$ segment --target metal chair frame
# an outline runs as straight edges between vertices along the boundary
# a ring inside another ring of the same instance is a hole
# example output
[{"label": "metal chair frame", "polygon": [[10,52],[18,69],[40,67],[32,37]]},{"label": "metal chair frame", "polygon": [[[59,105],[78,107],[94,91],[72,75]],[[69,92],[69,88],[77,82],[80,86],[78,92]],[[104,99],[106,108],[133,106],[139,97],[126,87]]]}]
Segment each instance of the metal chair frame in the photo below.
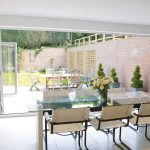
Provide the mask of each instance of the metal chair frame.
[{"label": "metal chair frame", "polygon": [[39,84],[40,82],[38,78],[33,78],[30,72],[29,73],[29,74],[32,84],[30,88],[30,92],[31,90],[32,92],[34,87],[37,91],[41,91],[40,90],[37,86],[38,82]]},{"label": "metal chair frame", "polygon": [[[88,150],[87,143],[86,145],[87,135],[87,130],[88,122],[90,121],[89,119],[87,120],[73,121],[56,122],[52,121],[51,118],[47,119],[46,118],[45,116],[45,140],[46,150],[48,150],[47,139],[47,124],[50,123],[51,125],[51,130],[50,128],[51,133],[50,131],[51,134],[55,134],[53,131],[54,126],[57,125],[63,125],[67,124],[82,123],[84,125],[85,129],[81,131],[77,131],[73,132],[75,133],[75,136],[72,137],[76,138],[77,136],[78,133],[78,143],[79,149],[83,149],[81,147],[80,141],[82,136],[83,136],[83,131],[84,133],[84,145],[86,149],[87,150]],[[71,135],[73,135],[73,134],[71,131]],[[56,134],[61,135],[63,134],[59,134],[58,133]],[[47,111],[46,113],[48,113]]]},{"label": "metal chair frame", "polygon": [[[123,127],[127,127],[129,124],[129,119],[133,117],[131,116],[127,116],[129,117],[122,118],[118,118],[105,120],[101,119],[97,117],[97,118],[99,121],[98,129],[96,130],[99,130],[107,134],[111,133],[113,136],[113,141],[117,147],[118,147],[123,150],[125,149],[119,145],[116,141],[115,138],[116,140],[115,136],[115,132],[117,128],[115,127],[111,129],[113,130],[107,129],[107,131],[105,131],[102,129],[100,129],[101,125],[101,122],[112,121],[121,120],[126,119],[127,121],[126,120],[126,125]],[[122,127],[119,127],[119,140],[123,146],[124,145],[127,149],[131,150],[131,148],[127,146],[128,145],[123,142],[121,136],[122,138]]]},{"label": "metal chair frame", "polygon": [[[127,114],[118,115],[114,117],[113,116],[109,117],[107,117],[103,114],[108,113],[109,109],[106,109],[108,110],[103,112],[103,108],[104,110],[105,108],[106,107],[102,108],[102,116],[98,116],[95,118],[98,122],[98,127],[97,125],[96,130],[99,130],[107,134],[111,133],[113,136],[113,141],[117,147],[118,147],[123,150],[124,148],[117,143],[115,139],[116,139],[115,136],[115,132],[118,127],[120,129],[119,134],[119,139],[120,143],[128,149],[130,150],[132,149],[123,142],[121,136],[122,138],[122,127],[127,127],[129,124],[130,117],[131,119],[132,117],[131,113],[133,106],[132,104],[130,108],[129,105],[125,107],[127,108],[123,108],[125,113]],[[124,126],[116,127],[115,125],[110,128],[111,127],[105,127],[101,128],[101,124],[102,122],[117,121],[117,120],[122,121],[124,124]],[[117,109],[118,108],[114,108],[119,106],[111,106],[110,107],[111,110],[111,107],[114,107],[112,110],[115,116],[117,112],[115,112],[113,111]],[[120,112],[122,109],[120,108]],[[103,119],[103,115],[105,116]],[[120,106],[119,107],[123,107],[121,106]]]},{"label": "metal chair frame", "polygon": [[129,127],[131,128],[135,131],[137,131],[139,127],[145,127],[145,138],[150,141],[150,137],[148,137],[148,132],[147,134],[148,130],[147,132],[148,128],[149,124],[150,126],[150,122],[144,123],[140,122],[140,117],[141,119],[144,118],[148,118],[149,117],[150,119],[150,110],[149,106],[150,108],[150,103],[143,103],[145,104],[141,104],[140,108],[138,108],[138,113],[132,113],[136,116],[134,117],[137,117],[134,123],[132,121],[131,123],[138,128],[135,128],[131,126]]},{"label": "metal chair frame", "polygon": [[[150,115],[139,115],[135,113],[133,114],[136,116],[137,116],[136,124],[135,125],[137,126],[137,130],[134,131],[137,131],[138,129],[138,127],[140,127],[138,123],[139,119],[139,118],[150,117]],[[145,138],[150,141],[150,137],[148,137],[148,132],[147,134],[148,130],[148,127],[150,124],[145,124]],[[143,125],[142,127],[144,127]]]}]

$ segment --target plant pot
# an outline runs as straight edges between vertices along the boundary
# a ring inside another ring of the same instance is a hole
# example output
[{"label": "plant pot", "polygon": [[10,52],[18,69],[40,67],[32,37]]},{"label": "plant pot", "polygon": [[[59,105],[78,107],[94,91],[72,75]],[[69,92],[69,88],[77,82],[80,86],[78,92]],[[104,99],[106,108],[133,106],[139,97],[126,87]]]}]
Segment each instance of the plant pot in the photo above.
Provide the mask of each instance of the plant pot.
[{"label": "plant pot", "polygon": [[144,88],[135,88],[132,87],[131,86],[130,91],[134,92],[135,91],[143,91],[144,93]]},{"label": "plant pot", "polygon": [[114,82],[113,83],[112,82],[110,86],[112,87],[110,88],[119,88],[120,86],[120,82]]}]

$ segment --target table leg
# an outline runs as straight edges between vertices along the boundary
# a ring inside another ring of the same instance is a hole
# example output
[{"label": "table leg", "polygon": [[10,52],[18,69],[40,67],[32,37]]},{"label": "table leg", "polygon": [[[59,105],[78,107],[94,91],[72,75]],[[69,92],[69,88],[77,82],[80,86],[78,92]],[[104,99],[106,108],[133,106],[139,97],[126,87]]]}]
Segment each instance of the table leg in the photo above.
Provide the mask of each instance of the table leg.
[{"label": "table leg", "polygon": [[37,121],[36,119],[37,123],[37,129],[36,127],[37,131],[36,133],[37,141],[37,150],[43,150],[43,112],[41,111],[42,112],[38,112],[37,115]]},{"label": "table leg", "polygon": [[46,78],[46,88],[48,91],[48,86],[49,78]]}]

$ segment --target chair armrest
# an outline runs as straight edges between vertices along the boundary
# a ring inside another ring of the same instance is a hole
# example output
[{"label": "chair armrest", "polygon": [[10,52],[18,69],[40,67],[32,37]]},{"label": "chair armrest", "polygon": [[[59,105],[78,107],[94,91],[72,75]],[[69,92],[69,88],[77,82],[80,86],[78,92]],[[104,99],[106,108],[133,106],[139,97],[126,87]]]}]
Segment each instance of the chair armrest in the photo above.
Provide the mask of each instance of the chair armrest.
[{"label": "chair armrest", "polygon": [[46,121],[50,121],[51,123],[52,119],[51,116],[47,113],[49,112],[45,112],[44,114]]}]

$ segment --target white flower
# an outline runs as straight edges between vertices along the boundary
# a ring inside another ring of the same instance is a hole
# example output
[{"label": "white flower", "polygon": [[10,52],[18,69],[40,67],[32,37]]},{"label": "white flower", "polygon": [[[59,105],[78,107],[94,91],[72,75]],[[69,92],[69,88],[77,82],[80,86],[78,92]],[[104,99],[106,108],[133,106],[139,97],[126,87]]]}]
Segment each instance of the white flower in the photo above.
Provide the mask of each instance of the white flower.
[{"label": "white flower", "polygon": [[108,88],[110,83],[111,83],[111,80],[108,78],[104,77],[102,78],[98,78],[94,80],[92,84],[94,89],[103,90],[104,88]]}]

